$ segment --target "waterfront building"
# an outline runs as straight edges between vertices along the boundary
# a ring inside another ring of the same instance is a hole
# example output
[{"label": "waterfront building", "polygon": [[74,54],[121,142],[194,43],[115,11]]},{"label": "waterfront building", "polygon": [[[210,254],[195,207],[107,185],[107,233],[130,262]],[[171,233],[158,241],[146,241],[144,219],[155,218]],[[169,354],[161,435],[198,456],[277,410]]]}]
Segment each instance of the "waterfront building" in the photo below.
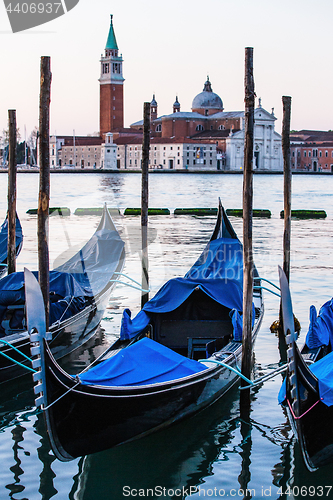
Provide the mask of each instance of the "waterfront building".
[{"label": "waterfront building", "polygon": [[113,134],[107,133],[104,141],[101,137],[87,136],[50,136],[50,164],[51,168],[62,168],[113,169],[117,169],[117,148],[113,141]]},{"label": "waterfront building", "polygon": [[293,171],[333,172],[333,131],[323,131],[301,130],[301,131],[290,133],[291,165]]}]

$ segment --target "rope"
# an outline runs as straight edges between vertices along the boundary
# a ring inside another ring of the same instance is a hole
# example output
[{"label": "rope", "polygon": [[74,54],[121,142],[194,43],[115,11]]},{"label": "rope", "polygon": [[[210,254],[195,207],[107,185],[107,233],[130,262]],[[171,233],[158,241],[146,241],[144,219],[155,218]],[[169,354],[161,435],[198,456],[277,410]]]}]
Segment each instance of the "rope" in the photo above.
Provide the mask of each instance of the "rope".
[{"label": "rope", "polygon": [[[4,357],[11,361],[12,362],[25,369],[34,373],[36,373],[36,370],[25,365],[24,365],[18,361],[12,358],[1,351],[0,350],[0,354]],[[21,354],[23,354],[22,352]],[[28,359],[30,359],[29,357]]]},{"label": "rope", "polygon": [[270,284],[274,287],[278,289],[280,292],[280,288],[277,285],[270,281],[266,279],[259,277],[254,277],[254,281],[256,279],[262,280],[260,281],[264,281]]},{"label": "rope", "polygon": [[265,290],[279,297],[281,297],[281,295],[271,290],[266,287],[259,286],[255,286],[253,287],[255,291],[257,288],[257,290],[262,289],[260,290]]},{"label": "rope", "polygon": [[113,282],[125,285],[126,286],[133,288],[137,290],[139,290],[143,292],[150,292],[150,289],[147,290],[140,287],[137,287],[133,285],[127,283],[117,279],[115,280],[110,280],[110,282]]},{"label": "rope", "polygon": [[317,405],[320,401],[321,400],[316,401],[312,406],[301,415],[297,417],[293,411],[293,410],[290,403],[288,399],[287,398],[288,405],[294,419],[297,420],[301,419],[304,416]]},{"label": "rope", "polygon": [[239,370],[234,368],[227,364],[221,361],[205,359],[197,360],[202,363],[209,362],[220,365],[226,368],[235,373],[244,380],[251,386],[253,385],[253,382],[243,375]]},{"label": "rope", "polygon": [[81,383],[80,379],[75,385],[68,390],[58,398],[47,406],[42,408],[42,411],[46,411],[47,410],[56,403],[70,392],[76,388],[77,386],[81,384]]},{"label": "rope", "polygon": [[[8,346],[15,351],[20,354],[25,358],[31,362],[31,358],[30,358],[14,346],[10,343],[2,339],[0,339],[0,342]],[[0,352],[1,354],[1,350]]]}]

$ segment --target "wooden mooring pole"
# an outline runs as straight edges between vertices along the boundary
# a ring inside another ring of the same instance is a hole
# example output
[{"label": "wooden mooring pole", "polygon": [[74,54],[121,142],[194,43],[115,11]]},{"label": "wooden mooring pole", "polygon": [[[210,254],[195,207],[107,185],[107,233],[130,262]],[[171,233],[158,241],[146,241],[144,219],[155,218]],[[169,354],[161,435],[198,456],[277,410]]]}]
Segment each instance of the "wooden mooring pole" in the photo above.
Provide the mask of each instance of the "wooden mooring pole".
[{"label": "wooden mooring pole", "polygon": [[150,139],[150,102],[144,102],[144,129],[142,151],[142,162],[141,166],[142,172],[141,220],[142,251],[142,289],[143,289],[141,297],[141,306],[142,308],[149,299],[149,292],[147,291],[149,287],[148,262],[148,206],[149,194],[148,175],[149,161]]},{"label": "wooden mooring pole", "polygon": [[[287,96],[282,96],[283,110],[282,133],[283,168],[284,172],[284,224],[283,247],[283,269],[289,283],[290,277],[290,260],[291,238],[291,188],[292,180],[290,148],[290,133],[291,111],[291,97]],[[279,341],[280,363],[287,363],[287,345],[284,333],[282,309],[282,305],[280,305],[279,323],[278,334]]]},{"label": "wooden mooring pole", "polygon": [[[252,313],[253,291],[253,267],[252,234],[253,200],[253,161],[254,127],[254,114],[255,98],[253,68],[253,48],[248,46],[245,50],[245,132],[244,155],[243,192],[243,299],[243,328],[242,351],[242,374],[249,379],[251,374],[252,354]],[[248,389],[241,391],[241,406],[248,406],[250,401],[250,393]],[[242,385],[248,385],[242,378]]]},{"label": "wooden mooring pole", "polygon": [[290,259],[291,237],[291,189],[292,177],[290,155],[290,132],[291,110],[291,97],[287,96],[282,96],[283,108],[282,139],[282,146],[284,166],[284,227],[283,250],[283,269],[289,283],[290,275]]},{"label": "wooden mooring pole", "polygon": [[16,271],[16,173],[17,163],[16,144],[17,140],[16,123],[16,110],[8,110],[9,124],[9,152],[8,175],[8,234],[7,257],[8,275]]},{"label": "wooden mooring pole", "polygon": [[46,320],[46,327],[48,330],[49,324],[49,252],[48,248],[49,230],[49,209],[50,187],[50,169],[49,146],[49,125],[50,119],[49,115],[50,105],[51,74],[50,67],[50,57],[41,57],[40,76],[40,92],[39,115],[39,170],[40,168],[39,187],[38,216],[38,259],[39,281],[44,300]]}]

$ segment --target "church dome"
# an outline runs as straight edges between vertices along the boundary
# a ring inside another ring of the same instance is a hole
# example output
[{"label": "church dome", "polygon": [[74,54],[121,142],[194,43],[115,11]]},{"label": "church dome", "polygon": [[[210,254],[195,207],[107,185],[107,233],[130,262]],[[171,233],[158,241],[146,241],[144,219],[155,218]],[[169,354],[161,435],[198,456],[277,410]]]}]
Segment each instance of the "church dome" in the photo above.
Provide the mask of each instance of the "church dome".
[{"label": "church dome", "polygon": [[223,111],[223,103],[221,99],[217,94],[212,91],[211,83],[208,77],[205,83],[203,91],[196,96],[193,100],[192,105],[192,111],[202,112],[204,110],[206,114],[212,114],[212,112],[218,112]]}]

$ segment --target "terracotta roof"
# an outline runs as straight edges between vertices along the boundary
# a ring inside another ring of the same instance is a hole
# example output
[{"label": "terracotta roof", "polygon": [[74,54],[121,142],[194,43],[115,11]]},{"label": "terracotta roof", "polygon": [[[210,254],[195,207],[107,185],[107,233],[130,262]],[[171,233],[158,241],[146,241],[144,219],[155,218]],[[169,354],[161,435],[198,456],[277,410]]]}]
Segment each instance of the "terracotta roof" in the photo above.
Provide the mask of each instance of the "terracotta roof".
[{"label": "terracotta roof", "polygon": [[[101,137],[91,136],[75,136],[75,146],[98,146],[105,142],[104,141]],[[73,136],[57,136],[58,140],[64,139],[64,146],[73,146],[74,144]]]}]

